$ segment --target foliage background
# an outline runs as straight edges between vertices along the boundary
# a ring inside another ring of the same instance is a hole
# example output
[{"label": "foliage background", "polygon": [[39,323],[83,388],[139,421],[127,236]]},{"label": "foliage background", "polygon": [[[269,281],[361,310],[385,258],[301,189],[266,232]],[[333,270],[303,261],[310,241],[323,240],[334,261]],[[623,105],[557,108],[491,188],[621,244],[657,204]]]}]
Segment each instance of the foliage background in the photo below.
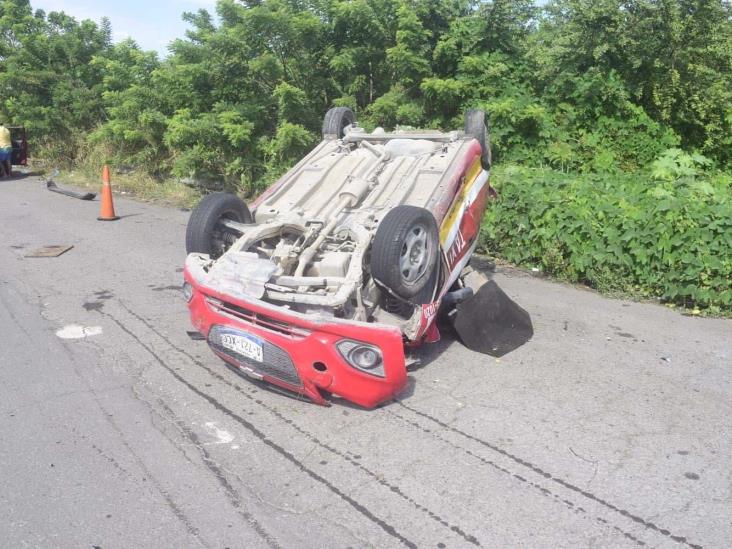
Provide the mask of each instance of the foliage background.
[{"label": "foliage background", "polygon": [[603,289],[631,291],[714,312],[731,310],[732,244],[730,173],[732,169],[732,7],[723,0],[552,0],[539,6],[528,0],[303,0],[217,1],[216,17],[203,10],[182,15],[192,26],[186,36],[173,42],[165,59],[139,48],[132,39],[113,44],[110,21],[78,21],[65,14],[34,11],[28,0],[0,1],[0,118],[28,128],[35,154],[57,164],[97,166],[104,162],[133,167],[161,184],[170,177],[195,181],[207,189],[224,188],[249,196],[266,186],[318,141],[322,115],[330,106],[349,105],[364,126],[460,127],[465,108],[484,108],[491,118],[494,159],[502,200],[491,207],[485,222],[484,247],[505,258]]}]

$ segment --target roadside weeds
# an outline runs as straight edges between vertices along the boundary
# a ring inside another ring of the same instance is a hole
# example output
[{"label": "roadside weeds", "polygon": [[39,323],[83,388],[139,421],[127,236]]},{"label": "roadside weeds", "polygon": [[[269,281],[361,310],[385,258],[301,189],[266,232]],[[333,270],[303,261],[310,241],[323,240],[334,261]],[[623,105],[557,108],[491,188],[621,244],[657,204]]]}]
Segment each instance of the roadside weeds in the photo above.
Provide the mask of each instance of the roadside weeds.
[{"label": "roadside weeds", "polygon": [[[114,194],[124,196],[145,202],[155,203],[163,206],[181,208],[193,208],[202,196],[201,191],[180,181],[172,179],[159,180],[149,175],[133,171],[125,173],[112,169],[112,186]],[[62,170],[58,178],[59,182],[86,189],[98,191],[101,186],[101,172],[95,175],[88,170],[82,169]],[[42,164],[29,166],[30,171],[41,174],[41,177],[45,177],[53,170]]]}]

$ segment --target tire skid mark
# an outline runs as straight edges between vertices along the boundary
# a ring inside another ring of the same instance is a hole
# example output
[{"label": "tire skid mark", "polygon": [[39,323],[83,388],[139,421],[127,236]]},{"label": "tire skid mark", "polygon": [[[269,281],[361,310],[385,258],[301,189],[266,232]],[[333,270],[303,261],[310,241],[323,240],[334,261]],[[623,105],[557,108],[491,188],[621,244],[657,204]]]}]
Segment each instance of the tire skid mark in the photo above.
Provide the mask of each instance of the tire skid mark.
[{"label": "tire skid mark", "polygon": [[363,516],[378,526],[388,534],[398,540],[411,549],[417,549],[417,545],[413,542],[399,533],[393,526],[376,516],[366,507],[345,493],[325,478],[301,462],[290,452],[267,437],[265,433],[244,418],[186,380],[164,362],[155,351],[113,315],[104,311],[98,312],[107,317],[151,355],[155,360],[179,382],[211,405],[220,412],[230,417],[238,423],[264,444],[289,461],[315,481],[323,485],[350,505]]},{"label": "tire skid mark", "polygon": [[[588,516],[586,510],[573,502],[526,478],[503,467],[497,463],[478,454],[464,447],[454,443],[441,435],[433,429],[429,429],[417,422],[404,417],[388,409],[387,413],[407,424],[434,437],[453,448],[462,452],[474,458],[484,464],[514,478],[536,490],[544,496],[564,505],[576,514]],[[596,520],[615,530],[627,538],[634,542],[639,546],[645,546],[646,543],[630,533],[622,530],[618,527],[609,523],[600,517],[595,517]]]},{"label": "tire skid mark", "polygon": [[672,534],[669,530],[658,526],[654,523],[615,505],[600,497],[580,488],[561,478],[548,473],[539,467],[491,443],[454,427],[426,413],[411,407],[398,400],[393,401],[403,408],[438,425],[444,429],[458,434],[483,446],[513,461],[518,464],[531,470],[543,477],[587,498],[592,501],[631,520],[636,523],[646,528],[664,536],[676,542],[695,549],[703,549],[702,545],[690,542],[686,537]]},{"label": "tire skid mark", "polygon": [[107,461],[113,466],[122,474],[129,479],[131,476],[128,470],[121,465],[115,458],[111,456],[106,453],[99,447],[95,444],[92,443],[92,447],[101,457]]},{"label": "tire skid mark", "polygon": [[156,400],[158,404],[171,420],[200,453],[202,460],[206,467],[213,475],[224,490],[230,502],[240,515],[256,532],[268,545],[274,549],[280,549],[281,547],[274,537],[268,532],[265,529],[254,516],[242,508],[242,501],[241,497],[227,478],[224,472],[209,453],[196,433],[186,425],[162,399],[158,398]]},{"label": "tire skid mark", "polygon": [[[136,452],[125,438],[123,433],[114,421],[111,414],[96,399],[106,419],[117,433],[123,446],[128,450],[136,463],[144,473],[146,478],[164,499],[166,504],[173,514],[192,536],[194,536],[203,547],[211,547],[201,537],[201,530],[193,524],[182,508],[178,506],[171,495],[162,485],[152,473],[143,460]],[[105,455],[95,446],[94,447],[101,455]],[[123,470],[119,465],[119,469]]]},{"label": "tire skid mark", "polygon": [[[114,416],[107,410],[96,391],[90,389],[91,396],[101,412],[103,417],[118,436],[120,442],[129,453],[133,460],[144,474],[143,480],[149,479],[150,483],[164,500],[167,506],[176,518],[185,528],[187,532],[191,535],[204,547],[211,547],[202,539],[200,529],[193,524],[182,508],[178,506],[169,492],[165,489],[125,437],[124,433],[114,420]],[[130,475],[115,459],[108,457],[97,445],[91,445],[99,455],[107,459],[121,472]],[[76,369],[77,364],[75,356],[66,345],[62,344],[61,348]],[[76,372],[80,379],[84,379],[77,369]]]},{"label": "tire skid mark", "polygon": [[222,382],[251,401],[266,409],[280,420],[287,424],[309,440],[321,448],[341,458],[364,473],[382,486],[389,489],[393,493],[411,504],[416,509],[424,513],[430,518],[461,537],[468,542],[478,547],[482,546],[475,536],[467,533],[460,527],[452,524],[430,509],[414,500],[411,496],[407,495],[397,486],[387,481],[354,458],[322,441],[274,408],[267,405],[260,399],[255,398],[246,390],[236,383],[233,383],[186,351],[173,343],[146,320],[127,307],[124,303],[119,303],[123,308],[142,323],[175,350],[188,358],[195,364],[206,371],[218,381]]}]

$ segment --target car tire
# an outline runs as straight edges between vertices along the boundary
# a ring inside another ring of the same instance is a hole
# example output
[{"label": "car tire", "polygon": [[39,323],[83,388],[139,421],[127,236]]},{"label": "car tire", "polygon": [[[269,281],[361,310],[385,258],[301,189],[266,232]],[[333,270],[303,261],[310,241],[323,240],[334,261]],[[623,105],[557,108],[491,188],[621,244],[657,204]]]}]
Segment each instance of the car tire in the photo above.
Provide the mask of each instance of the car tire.
[{"label": "car tire", "polygon": [[375,281],[388,289],[400,298],[416,303],[427,303],[432,301],[437,278],[439,258],[439,240],[437,224],[433,215],[427,209],[406,205],[400,205],[389,211],[380,222],[373,240],[370,263],[371,274]]},{"label": "car tire", "polygon": [[346,107],[335,107],[328,110],[323,121],[322,134],[325,139],[331,138],[340,139],[344,137],[345,133],[345,128],[350,125],[355,123],[355,115],[352,110]]},{"label": "car tire", "polygon": [[221,226],[219,222],[224,218],[243,223],[253,223],[253,218],[246,204],[238,197],[232,193],[217,192],[205,196],[192,212],[188,222],[186,233],[186,253],[199,253],[206,254],[215,259],[222,255],[236,239],[237,235]]},{"label": "car tire", "polygon": [[492,155],[490,141],[490,135],[486,123],[486,118],[485,111],[478,109],[468,109],[465,114],[465,135],[475,138],[480,144],[482,149],[481,161],[482,167],[486,170],[490,169],[492,162]]}]

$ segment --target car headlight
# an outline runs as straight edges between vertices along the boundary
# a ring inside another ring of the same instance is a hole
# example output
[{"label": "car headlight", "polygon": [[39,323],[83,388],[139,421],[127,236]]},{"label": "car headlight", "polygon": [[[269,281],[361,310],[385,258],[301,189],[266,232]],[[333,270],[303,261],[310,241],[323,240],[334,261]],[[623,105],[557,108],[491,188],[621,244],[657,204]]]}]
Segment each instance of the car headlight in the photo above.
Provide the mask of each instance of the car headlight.
[{"label": "car headlight", "polygon": [[382,353],[378,347],[364,343],[351,340],[341,340],[336,346],[339,352],[348,363],[355,368],[364,372],[380,377],[385,377]]},{"label": "car headlight", "polygon": [[184,297],[187,302],[190,302],[193,296],[193,287],[188,282],[184,282],[182,286],[182,290],[183,294]]}]

